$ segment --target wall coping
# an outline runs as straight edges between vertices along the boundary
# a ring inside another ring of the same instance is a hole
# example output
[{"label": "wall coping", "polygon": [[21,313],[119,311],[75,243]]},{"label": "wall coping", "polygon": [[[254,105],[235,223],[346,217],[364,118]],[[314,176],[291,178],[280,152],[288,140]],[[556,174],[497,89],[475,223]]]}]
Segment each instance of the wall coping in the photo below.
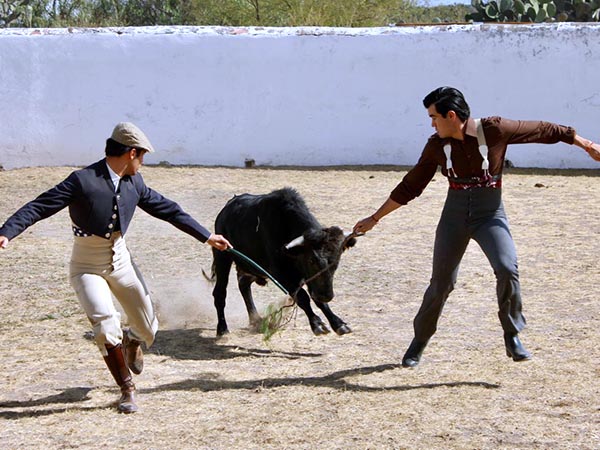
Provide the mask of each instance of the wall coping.
[{"label": "wall coping", "polygon": [[362,28],[326,27],[265,27],[195,26],[157,26],[135,27],[108,27],[86,28],[71,27],[65,28],[6,28],[0,29],[0,37],[7,36],[45,36],[94,34],[99,35],[152,35],[193,34],[207,36],[235,36],[258,37],[303,36],[374,36],[407,35],[421,33],[473,32],[477,31],[490,32],[526,32],[543,29],[550,31],[570,31],[585,28],[600,28],[600,22],[555,22],[538,24],[520,23],[476,23],[454,24],[402,24],[398,26]]}]

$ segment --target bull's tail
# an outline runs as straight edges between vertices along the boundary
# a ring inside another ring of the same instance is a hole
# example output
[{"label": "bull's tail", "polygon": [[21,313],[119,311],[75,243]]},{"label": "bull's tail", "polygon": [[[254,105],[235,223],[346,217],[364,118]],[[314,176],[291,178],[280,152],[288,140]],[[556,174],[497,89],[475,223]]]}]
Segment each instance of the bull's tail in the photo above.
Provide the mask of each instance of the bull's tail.
[{"label": "bull's tail", "polygon": [[216,279],[215,262],[213,258],[213,262],[211,266],[211,271],[210,276],[208,276],[204,269],[201,269],[203,275],[208,282],[213,283],[214,283]]}]

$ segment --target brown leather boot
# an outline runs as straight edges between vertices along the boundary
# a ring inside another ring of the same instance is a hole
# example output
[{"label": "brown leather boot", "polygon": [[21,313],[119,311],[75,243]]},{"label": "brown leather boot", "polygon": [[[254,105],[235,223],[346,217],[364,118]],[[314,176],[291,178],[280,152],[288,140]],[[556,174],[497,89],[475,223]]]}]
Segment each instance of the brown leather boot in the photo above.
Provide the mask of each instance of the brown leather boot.
[{"label": "brown leather boot", "polygon": [[124,329],[123,338],[123,347],[126,361],[129,368],[135,375],[142,373],[144,363],[143,358],[143,354],[141,346],[142,342],[129,337],[128,332]]},{"label": "brown leather boot", "polygon": [[135,395],[136,389],[134,383],[130,381],[124,384],[121,388],[121,396],[118,403],[118,410],[123,413],[127,414],[137,412],[139,408],[138,407],[135,400]]},{"label": "brown leather boot", "polygon": [[118,410],[126,414],[133,413],[138,411],[138,407],[135,401],[135,386],[132,380],[132,377],[124,358],[122,345],[118,345],[110,348],[107,346],[108,355],[103,357],[106,363],[117,384],[121,389],[121,396],[118,403]]}]

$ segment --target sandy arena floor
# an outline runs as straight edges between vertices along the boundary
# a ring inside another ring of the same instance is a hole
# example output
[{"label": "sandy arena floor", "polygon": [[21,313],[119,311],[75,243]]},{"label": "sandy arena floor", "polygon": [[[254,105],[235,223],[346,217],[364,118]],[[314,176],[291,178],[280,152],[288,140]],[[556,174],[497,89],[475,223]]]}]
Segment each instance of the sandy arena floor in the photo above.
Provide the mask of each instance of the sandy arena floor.
[{"label": "sandy arena floor", "polygon": [[[520,364],[506,358],[496,311],[494,274],[476,244],[471,244],[461,266],[458,286],[450,297],[437,332],[417,369],[402,369],[398,363],[412,336],[412,322],[429,279],[434,232],[448,185],[439,174],[420,198],[387,217],[344,256],[335,278],[336,296],[331,307],[353,327],[352,335],[314,337],[302,312],[267,343],[247,329],[246,312],[234,285],[230,290],[227,312],[231,335],[215,340],[216,319],[209,287],[200,272],[212,265],[210,248],[139,210],[126,239],[153,295],[162,324],[155,345],[147,352],[145,371],[137,378],[141,412],[128,416],[116,414],[114,404],[119,394],[89,334],[89,326],[66,279],[72,237],[66,210],[30,228],[0,253],[0,374],[0,440],[3,449],[127,448],[142,449],[600,449],[600,277],[600,184],[599,171],[554,174],[514,172],[504,175],[504,200],[519,254],[525,313],[529,324],[521,338],[535,358]],[[149,186],[176,200],[210,229],[220,207],[235,193],[264,193],[287,185],[297,188],[321,223],[350,229],[357,220],[373,212],[405,173],[401,170],[293,170],[144,167],[143,174]],[[0,220],[68,175],[72,168],[36,168],[0,172]],[[272,284],[254,291],[260,309],[281,299],[281,293]]]}]

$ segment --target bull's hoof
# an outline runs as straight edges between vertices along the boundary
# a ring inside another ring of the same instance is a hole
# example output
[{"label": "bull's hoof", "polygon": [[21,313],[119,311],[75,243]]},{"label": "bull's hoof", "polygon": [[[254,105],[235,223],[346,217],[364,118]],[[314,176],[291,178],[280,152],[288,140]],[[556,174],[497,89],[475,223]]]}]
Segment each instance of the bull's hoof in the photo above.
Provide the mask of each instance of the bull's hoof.
[{"label": "bull's hoof", "polygon": [[352,332],[352,330],[348,325],[344,323],[339,328],[335,329],[336,334],[341,336]]},{"label": "bull's hoof", "polygon": [[251,332],[256,333],[260,333],[263,320],[261,317],[257,317],[259,318],[253,319],[249,322],[249,328]]},{"label": "bull's hoof", "polygon": [[320,324],[313,327],[312,328],[313,333],[317,336],[329,334],[331,332],[330,331],[327,326],[323,324]]},{"label": "bull's hoof", "polygon": [[217,338],[223,337],[229,334],[230,333],[228,329],[226,328],[224,329],[217,329],[217,333],[216,334]]}]

